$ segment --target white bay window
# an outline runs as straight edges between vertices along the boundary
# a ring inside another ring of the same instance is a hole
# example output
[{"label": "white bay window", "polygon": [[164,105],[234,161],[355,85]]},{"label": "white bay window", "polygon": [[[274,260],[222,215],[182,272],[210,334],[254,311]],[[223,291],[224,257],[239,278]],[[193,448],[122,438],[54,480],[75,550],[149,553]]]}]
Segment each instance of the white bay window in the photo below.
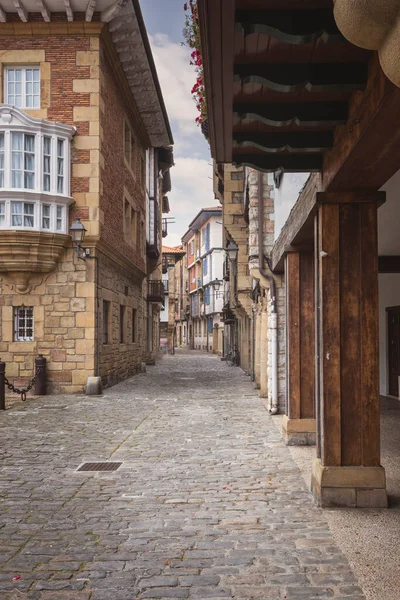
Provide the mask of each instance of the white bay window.
[{"label": "white bay window", "polygon": [[4,105],[0,107],[0,229],[13,229],[40,230],[67,234],[68,207],[72,200],[70,196],[70,142],[75,131],[74,127],[34,118],[15,108]]}]

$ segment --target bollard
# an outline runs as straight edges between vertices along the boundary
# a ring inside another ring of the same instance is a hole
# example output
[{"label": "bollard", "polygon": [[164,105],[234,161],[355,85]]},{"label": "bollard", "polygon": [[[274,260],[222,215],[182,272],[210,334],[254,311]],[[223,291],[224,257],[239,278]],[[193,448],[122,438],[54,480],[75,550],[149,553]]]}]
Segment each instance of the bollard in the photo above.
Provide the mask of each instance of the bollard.
[{"label": "bollard", "polygon": [[5,362],[0,362],[0,410],[5,410],[5,369],[6,365]]},{"label": "bollard", "polygon": [[35,360],[35,371],[36,375],[35,386],[35,395],[39,395],[43,396],[46,395],[46,359],[43,355],[39,355]]}]

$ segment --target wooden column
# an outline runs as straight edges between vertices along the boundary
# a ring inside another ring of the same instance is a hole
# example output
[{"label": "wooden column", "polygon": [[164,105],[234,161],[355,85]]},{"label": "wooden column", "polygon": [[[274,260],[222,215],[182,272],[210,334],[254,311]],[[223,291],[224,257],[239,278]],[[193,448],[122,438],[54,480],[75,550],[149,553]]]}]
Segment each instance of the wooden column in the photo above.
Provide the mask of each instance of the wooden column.
[{"label": "wooden column", "polygon": [[314,463],[312,481],[313,493],[322,506],[387,506],[384,469],[380,465],[380,446],[378,302],[377,206],[384,201],[384,194],[367,192],[318,193],[319,208],[316,219],[317,303],[317,391],[318,415],[317,458]]},{"label": "wooden column", "polygon": [[285,268],[286,296],[286,351],[287,373],[287,410],[282,423],[282,435],[288,445],[315,445],[315,322],[314,299],[314,256],[312,251],[301,252],[289,252],[286,257]]}]

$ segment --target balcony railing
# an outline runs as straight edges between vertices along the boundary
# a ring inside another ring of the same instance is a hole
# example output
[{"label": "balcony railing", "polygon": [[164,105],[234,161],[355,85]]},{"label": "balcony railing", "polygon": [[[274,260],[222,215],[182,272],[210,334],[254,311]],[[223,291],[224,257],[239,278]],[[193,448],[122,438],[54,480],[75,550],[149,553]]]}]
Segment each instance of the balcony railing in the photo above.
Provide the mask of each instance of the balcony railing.
[{"label": "balcony railing", "polygon": [[152,280],[148,282],[148,294],[147,298],[148,302],[153,303],[160,303],[164,306],[164,286],[162,280]]}]

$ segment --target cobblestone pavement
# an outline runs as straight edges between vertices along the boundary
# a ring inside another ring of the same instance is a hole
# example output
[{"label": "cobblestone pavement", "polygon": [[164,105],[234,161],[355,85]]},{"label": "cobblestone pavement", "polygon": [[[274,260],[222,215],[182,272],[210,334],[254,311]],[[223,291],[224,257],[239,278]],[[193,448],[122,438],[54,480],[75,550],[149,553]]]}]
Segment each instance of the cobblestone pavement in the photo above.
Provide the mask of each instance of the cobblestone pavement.
[{"label": "cobblestone pavement", "polygon": [[[307,600],[327,598],[360,600],[364,597],[345,558],[333,540],[323,512],[316,508],[301,476],[263,404],[240,369],[227,366],[214,356],[184,352],[168,356],[145,373],[107,391],[102,398],[65,396],[39,399],[0,414],[1,463],[0,592],[1,600],[122,600],[184,598],[221,600],[226,598]],[[76,472],[84,461],[119,461],[124,464],[114,473]]]}]

